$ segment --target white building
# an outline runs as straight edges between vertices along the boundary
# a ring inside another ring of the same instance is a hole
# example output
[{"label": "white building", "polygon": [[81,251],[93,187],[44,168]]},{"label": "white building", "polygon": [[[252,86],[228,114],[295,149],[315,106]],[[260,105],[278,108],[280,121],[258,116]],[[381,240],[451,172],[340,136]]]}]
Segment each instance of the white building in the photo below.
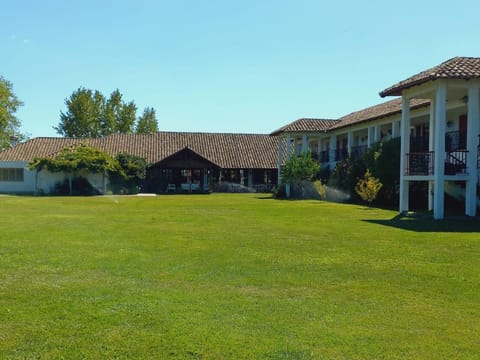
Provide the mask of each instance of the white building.
[{"label": "white building", "polygon": [[[382,91],[381,96],[402,96],[393,100],[349,114],[337,120],[311,119],[300,119],[277,130],[270,134],[278,137],[278,172],[281,167],[283,158],[309,149],[319,161],[333,169],[334,165],[348,155],[355,157],[360,155],[375,142],[401,137],[400,206],[399,210],[403,213],[409,211],[409,185],[416,181],[427,181],[429,185],[429,207],[435,219],[443,219],[445,211],[444,195],[447,191],[465,199],[465,215],[475,216],[479,205],[477,190],[479,179],[479,116],[480,58],[457,57],[402,81]],[[286,155],[282,154],[283,144],[286,140]]]},{"label": "white building", "polygon": [[[204,186],[212,182],[221,183],[226,178],[252,188],[257,184],[268,188],[280,178],[280,170],[285,160],[309,149],[322,165],[333,169],[337,161],[349,156],[354,158],[363,154],[368,147],[377,142],[401,137],[400,193],[399,210],[403,213],[409,211],[409,189],[411,184],[418,181],[429,182],[428,208],[433,211],[434,219],[443,219],[445,212],[444,193],[449,193],[465,200],[465,215],[475,216],[479,205],[478,195],[479,173],[479,125],[480,58],[455,57],[437,66],[417,74],[382,91],[381,96],[397,96],[397,98],[344,116],[338,119],[299,119],[269,134],[278,138],[278,147],[273,139],[266,135],[181,133],[159,133],[145,136],[135,135],[117,135],[99,139],[35,139],[0,153],[0,192],[34,192],[40,189],[47,190],[64,175],[44,173],[39,175],[28,169],[28,163],[36,156],[50,156],[64,147],[80,142],[105,150],[113,155],[122,152],[144,157],[155,168],[163,174],[166,170],[188,170],[190,174],[199,174],[196,180]],[[180,152],[184,158],[186,148],[203,161],[193,164],[191,157],[179,159],[175,158]],[[204,179],[207,175],[212,177],[211,181]],[[91,181],[102,183],[100,178]],[[174,179],[167,179],[170,184]]]}]

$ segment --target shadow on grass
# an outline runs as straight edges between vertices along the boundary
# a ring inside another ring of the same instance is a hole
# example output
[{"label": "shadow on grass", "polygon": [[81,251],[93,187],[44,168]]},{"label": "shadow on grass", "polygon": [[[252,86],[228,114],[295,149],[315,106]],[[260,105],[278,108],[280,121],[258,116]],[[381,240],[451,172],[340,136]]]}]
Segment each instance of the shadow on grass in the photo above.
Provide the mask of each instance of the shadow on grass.
[{"label": "shadow on grass", "polygon": [[430,215],[424,214],[402,215],[400,214],[389,220],[363,220],[363,221],[375,224],[387,226],[417,232],[456,232],[460,233],[475,232],[480,232],[480,222],[478,218],[471,218],[464,216],[460,216],[450,217],[443,220],[434,220]]}]

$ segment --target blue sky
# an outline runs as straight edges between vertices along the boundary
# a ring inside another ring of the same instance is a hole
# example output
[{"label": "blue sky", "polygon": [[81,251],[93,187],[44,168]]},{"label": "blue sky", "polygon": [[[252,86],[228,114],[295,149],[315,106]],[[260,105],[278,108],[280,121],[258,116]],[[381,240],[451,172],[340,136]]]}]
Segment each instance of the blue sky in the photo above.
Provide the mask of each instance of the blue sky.
[{"label": "blue sky", "polygon": [[268,133],[300,117],[335,118],[386,100],[379,98],[378,92],[398,81],[456,56],[480,56],[479,1],[461,1],[447,6],[438,1],[369,1],[245,0],[97,1],[30,1],[17,0],[2,3],[0,38],[0,74],[13,83],[15,93],[25,104],[17,114],[22,122],[22,130],[33,136],[58,136],[51,127],[58,124],[60,111],[65,110],[64,100],[80,87],[98,89],[107,96],[117,87],[127,101],[134,100],[141,112],[149,105],[156,109],[160,130],[186,131]]}]

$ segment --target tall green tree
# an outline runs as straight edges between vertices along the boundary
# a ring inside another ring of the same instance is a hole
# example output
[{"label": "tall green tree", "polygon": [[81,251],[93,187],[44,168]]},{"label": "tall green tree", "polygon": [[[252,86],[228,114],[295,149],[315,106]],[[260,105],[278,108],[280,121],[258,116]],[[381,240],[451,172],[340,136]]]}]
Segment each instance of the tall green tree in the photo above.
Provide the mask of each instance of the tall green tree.
[{"label": "tall green tree", "polygon": [[19,100],[13,91],[13,84],[0,75],[0,151],[10,147],[11,139],[14,135],[19,140],[23,140],[26,136],[20,133],[19,129],[21,124],[19,119],[15,115],[15,114],[19,107],[23,105],[23,102]]},{"label": "tall green tree", "polygon": [[115,133],[133,133],[136,117],[136,113],[137,107],[133,101],[128,102],[124,102],[122,98],[123,96],[117,88],[110,95],[105,104],[103,116],[101,121],[102,135],[105,136]]},{"label": "tall green tree", "polygon": [[81,138],[86,137],[101,137],[103,134],[100,121],[103,116],[105,105],[105,97],[99,92],[81,87],[73,92],[69,99],[64,100],[67,108],[66,112],[61,111],[60,116],[60,122],[57,127],[54,127],[57,133],[65,137]]},{"label": "tall green tree", "polygon": [[156,118],[155,109],[151,107],[145,108],[143,113],[138,119],[136,126],[136,134],[150,134],[154,133],[158,131],[158,122]]},{"label": "tall green tree", "polygon": [[64,101],[68,111],[60,113],[60,123],[54,128],[61,136],[78,138],[83,137],[102,137],[117,133],[133,133],[135,125],[137,107],[133,101],[127,102],[123,102],[122,95],[118,89],[113,91],[108,99],[100,91],[87,89],[81,87],[72,94],[69,98]]}]

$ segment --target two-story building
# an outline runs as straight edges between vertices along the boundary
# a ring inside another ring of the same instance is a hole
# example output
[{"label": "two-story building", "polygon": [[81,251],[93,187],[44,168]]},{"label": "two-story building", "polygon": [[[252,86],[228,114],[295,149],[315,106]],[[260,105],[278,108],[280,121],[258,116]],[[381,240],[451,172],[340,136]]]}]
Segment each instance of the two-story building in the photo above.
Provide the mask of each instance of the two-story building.
[{"label": "two-story building", "polygon": [[[401,137],[400,202],[400,212],[409,212],[409,185],[416,181],[426,181],[429,185],[429,207],[435,219],[443,219],[445,210],[444,195],[446,191],[465,199],[465,215],[475,216],[479,205],[477,190],[479,175],[479,114],[480,58],[455,57],[437,66],[419,73],[380,92],[381,97],[394,96],[400,97],[353,113],[334,120],[316,119],[299,119],[271,133],[278,138],[278,159],[277,164],[279,173],[283,157],[287,158],[302,151],[310,150],[323,165],[333,169],[336,162],[350,156],[354,158],[359,156],[375,142]],[[287,155],[281,154],[284,148]]]}]

